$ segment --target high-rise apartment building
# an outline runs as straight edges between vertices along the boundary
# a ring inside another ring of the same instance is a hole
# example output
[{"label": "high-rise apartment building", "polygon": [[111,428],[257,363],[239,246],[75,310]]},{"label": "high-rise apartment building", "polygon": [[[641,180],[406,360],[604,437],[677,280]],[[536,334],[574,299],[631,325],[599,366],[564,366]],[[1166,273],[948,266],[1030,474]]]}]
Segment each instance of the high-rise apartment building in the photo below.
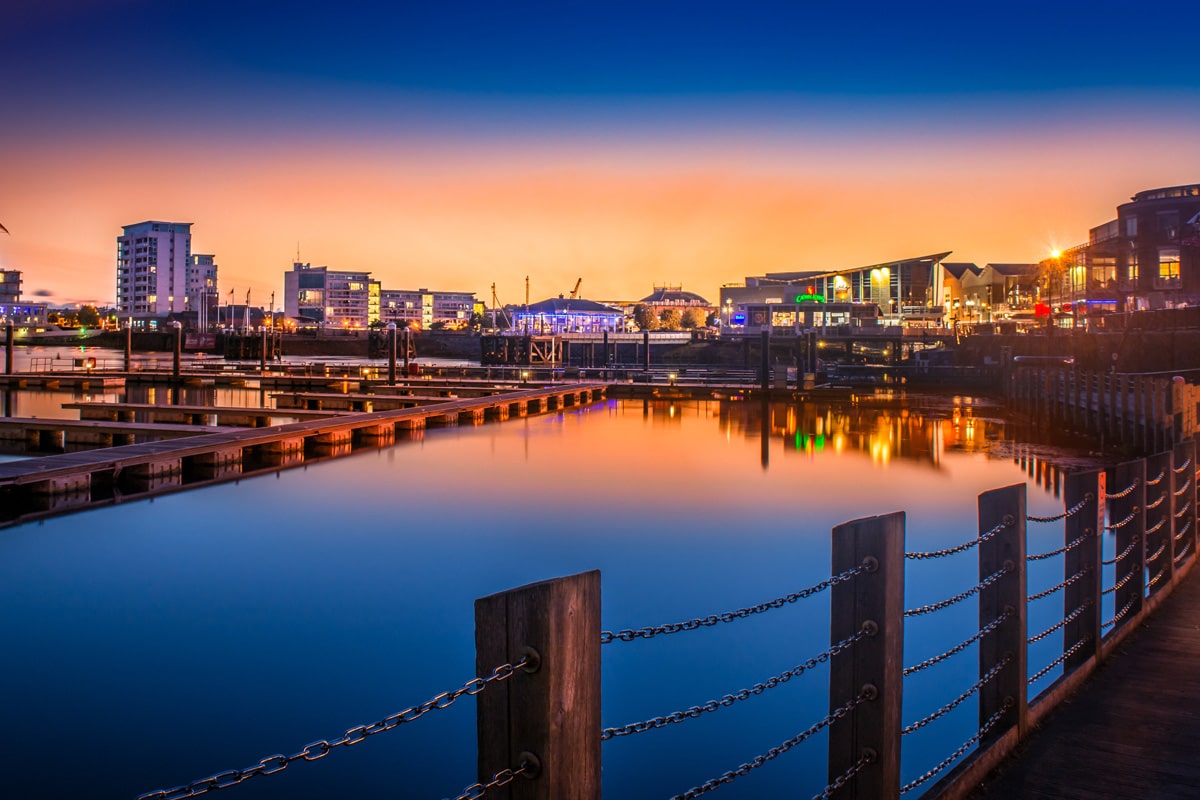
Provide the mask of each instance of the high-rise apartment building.
[{"label": "high-rise apartment building", "polygon": [[294,262],[292,271],[285,273],[284,309],[287,316],[296,319],[303,318],[326,327],[365,328],[372,320],[372,310],[377,318],[379,297],[378,282],[370,280],[370,272],[332,270],[326,266],[314,267],[309,263]]},{"label": "high-rise apartment building", "polygon": [[145,319],[198,308],[205,293],[216,294],[217,270],[213,256],[191,256],[191,223],[146,221],[123,227],[123,234],[117,238],[117,268],[116,307],[119,315]]}]

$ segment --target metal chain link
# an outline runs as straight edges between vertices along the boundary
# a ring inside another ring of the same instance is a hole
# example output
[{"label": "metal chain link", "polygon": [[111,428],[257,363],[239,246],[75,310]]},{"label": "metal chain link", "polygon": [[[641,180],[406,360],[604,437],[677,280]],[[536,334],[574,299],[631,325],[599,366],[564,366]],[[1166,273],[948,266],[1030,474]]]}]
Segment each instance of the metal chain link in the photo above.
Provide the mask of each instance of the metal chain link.
[{"label": "metal chain link", "polygon": [[1155,525],[1145,530],[1145,534],[1148,536],[1158,532],[1162,528],[1166,521],[1165,515],[1155,524]]},{"label": "metal chain link", "polygon": [[1033,676],[1028,679],[1028,683],[1032,684],[1063,662],[1091,640],[1091,636],[1089,635],[1083,638],[1048,665]]},{"label": "metal chain link", "polygon": [[1015,705],[1011,699],[1006,697],[1001,707],[981,727],[978,732],[969,739],[949,756],[927,772],[902,787],[900,794],[904,794],[921,785],[938,774],[986,736],[1005,714]]},{"label": "metal chain link", "polygon": [[938,611],[951,606],[976,594],[994,583],[1011,571],[1008,567],[1003,567],[975,586],[959,594],[939,602],[903,611],[903,617],[917,616]]},{"label": "metal chain link", "polygon": [[1192,485],[1190,479],[1179,489],[1174,491],[1173,494],[1176,497],[1182,496],[1185,493],[1190,490]]},{"label": "metal chain link", "polygon": [[1186,558],[1190,550],[1192,542],[1188,542],[1188,543],[1174,560],[1174,564],[1177,566],[1181,564]]},{"label": "metal chain link", "polygon": [[1111,587],[1110,587],[1101,591],[1102,596],[1109,594],[1114,593],[1122,588],[1130,582],[1136,574],[1136,572],[1130,571],[1124,578],[1117,582]]},{"label": "metal chain link", "polygon": [[1191,466],[1192,462],[1192,458],[1189,456],[1182,465],[1177,468],[1173,468],[1176,474],[1180,474],[1185,471]]},{"label": "metal chain link", "polygon": [[964,650],[987,634],[992,632],[1015,613],[1012,609],[1007,609],[997,617],[969,638],[944,653],[930,658],[904,669],[902,675],[906,677],[928,668]]},{"label": "metal chain link", "polygon": [[902,729],[901,736],[908,735],[924,727],[948,713],[977,692],[1012,662],[1012,655],[1007,655],[995,665],[971,687],[955,699],[925,717],[910,724]]},{"label": "metal chain link", "polygon": [[1191,507],[1191,501],[1188,501],[1185,506],[1173,515],[1175,519],[1179,519],[1185,515],[1190,511]]},{"label": "metal chain link", "polygon": [[1167,544],[1165,541],[1153,554],[1146,559],[1146,563],[1149,564],[1155,561],[1162,555],[1166,548]]},{"label": "metal chain link", "polygon": [[417,706],[410,707],[369,725],[361,725],[349,729],[340,737],[332,741],[321,740],[310,743],[298,752],[290,756],[278,754],[263,758],[257,765],[241,770],[230,770],[171,789],[149,792],[138,796],[137,800],[181,800],[198,796],[209,791],[234,786],[254,777],[280,772],[297,760],[315,761],[325,757],[336,747],[357,745],[371,736],[419,719],[431,711],[447,708],[463,695],[477,695],[490,684],[508,679],[530,661],[527,655],[515,663],[507,663],[499,666],[486,678],[474,678],[456,690],[442,693]]},{"label": "metal chain link", "polygon": [[1157,477],[1151,480],[1147,480],[1146,484],[1149,488],[1149,486],[1155,486],[1159,484],[1163,479],[1165,477],[1166,471],[1164,468],[1158,475]]},{"label": "metal chain link", "polygon": [[1004,529],[1011,526],[1015,523],[1015,518],[1011,515],[1005,515],[1001,521],[990,530],[980,535],[976,538],[956,546],[933,551],[904,553],[905,559],[916,560],[932,559],[944,557],[968,550],[991,539]]},{"label": "metal chain link", "polygon": [[1102,623],[1102,629],[1112,627],[1127,615],[1134,605],[1138,598],[1135,596],[1130,598],[1129,602],[1110,620]]},{"label": "metal chain link", "polygon": [[1130,555],[1135,548],[1141,541],[1141,537],[1137,536],[1133,536],[1127,548],[1110,560],[1102,560],[1102,565],[1115,565]]},{"label": "metal chain link", "polygon": [[454,800],[481,800],[491,789],[505,786],[519,776],[527,773],[530,767],[530,762],[524,760],[517,769],[507,768],[498,772],[486,783],[476,783],[464,789],[463,793],[457,796]]},{"label": "metal chain link", "polygon": [[1148,581],[1147,588],[1152,588],[1158,583],[1162,580],[1166,573],[1166,569],[1165,567],[1157,573]]},{"label": "metal chain link", "polygon": [[1047,517],[1040,517],[1027,515],[1026,520],[1033,522],[1044,523],[1057,521],[1069,517],[1073,516],[1083,509],[1086,505],[1094,499],[1094,495],[1089,492],[1076,505],[1060,514]]},{"label": "metal chain link", "polygon": [[1067,552],[1077,547],[1087,540],[1091,536],[1091,532],[1086,532],[1075,539],[1063,546],[1055,550],[1038,554],[1026,554],[1026,561],[1035,561],[1047,559]]},{"label": "metal chain link", "polygon": [[785,683],[848,649],[862,639],[875,634],[877,627],[864,625],[856,634],[841,641],[826,650],[791,669],[770,678],[753,686],[688,709],[642,721],[602,730],[600,740],[605,741],[614,738],[644,732],[698,717],[705,713],[713,712],[722,707],[727,707]]},{"label": "metal chain link", "polygon": [[1027,602],[1032,602],[1051,595],[1066,587],[1071,585],[1079,580],[1090,571],[1086,566],[1085,568],[1076,573],[1059,584],[1046,590],[1027,597]]},{"label": "metal chain link", "polygon": [[1109,531],[1117,530],[1124,527],[1132,522],[1141,510],[1135,507],[1126,518],[1118,522],[1113,523],[1104,526],[1104,530]]},{"label": "metal chain link", "polygon": [[794,737],[770,749],[765,753],[740,766],[672,798],[672,800],[691,800],[747,774],[786,752],[848,714],[859,705],[877,696],[864,691],[810,727]]},{"label": "metal chain link", "polygon": [[1033,644],[1045,638],[1057,630],[1062,628],[1079,617],[1091,604],[1090,600],[1085,602],[1065,617],[1060,621],[1049,628],[1034,636],[1027,638],[1027,644]]},{"label": "metal chain link", "polygon": [[1166,492],[1160,494],[1157,500],[1152,503],[1148,503],[1146,507],[1146,511],[1157,509],[1166,499]]},{"label": "metal chain link", "polygon": [[814,796],[811,800],[827,800],[846,785],[867,765],[874,762],[877,756],[874,751],[867,749],[856,763],[840,775],[821,792]]},{"label": "metal chain link", "polygon": [[600,637],[602,644],[607,644],[617,640],[627,642],[640,638],[648,640],[657,636],[692,630],[744,618],[752,615],[779,608],[811,596],[876,567],[861,564],[812,586],[801,590],[754,606],[681,622],[637,629],[625,629],[615,632],[602,630]]},{"label": "metal chain link", "polygon": [[1134,481],[1127,487],[1123,490],[1117,493],[1107,493],[1104,495],[1106,500],[1121,499],[1129,495],[1139,486],[1139,479],[1134,479]]},{"label": "metal chain link", "polygon": [[1192,520],[1190,519],[1181,525],[1178,533],[1174,536],[1174,540],[1177,542],[1183,539],[1188,533],[1192,524]]}]

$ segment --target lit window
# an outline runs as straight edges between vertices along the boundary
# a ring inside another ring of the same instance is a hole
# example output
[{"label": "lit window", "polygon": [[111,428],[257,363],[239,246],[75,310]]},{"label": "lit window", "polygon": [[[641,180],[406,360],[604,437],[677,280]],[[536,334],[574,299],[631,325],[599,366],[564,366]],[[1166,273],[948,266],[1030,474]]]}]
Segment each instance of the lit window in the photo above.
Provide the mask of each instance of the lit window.
[{"label": "lit window", "polygon": [[1179,278],[1180,256],[1179,248],[1175,247],[1159,247],[1159,279],[1164,280],[1174,281]]}]

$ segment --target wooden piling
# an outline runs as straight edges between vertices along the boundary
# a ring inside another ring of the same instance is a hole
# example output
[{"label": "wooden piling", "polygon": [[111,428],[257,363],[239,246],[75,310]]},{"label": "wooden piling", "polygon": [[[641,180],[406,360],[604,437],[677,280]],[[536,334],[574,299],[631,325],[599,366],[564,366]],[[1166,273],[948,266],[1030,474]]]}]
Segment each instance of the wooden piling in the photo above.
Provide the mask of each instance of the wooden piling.
[{"label": "wooden piling", "polygon": [[1013,705],[997,723],[981,746],[999,737],[1015,726],[1023,737],[1027,728],[1027,654],[1026,485],[1022,483],[982,493],[978,499],[978,521],[980,537],[1002,525],[998,532],[979,545],[979,577],[981,582],[1002,569],[1008,570],[1001,578],[982,589],[979,595],[979,625],[981,630],[1006,613],[1008,618],[980,640],[979,673],[983,677],[1007,656],[1011,658],[1011,662],[979,690],[979,717],[981,726],[1009,702]]}]

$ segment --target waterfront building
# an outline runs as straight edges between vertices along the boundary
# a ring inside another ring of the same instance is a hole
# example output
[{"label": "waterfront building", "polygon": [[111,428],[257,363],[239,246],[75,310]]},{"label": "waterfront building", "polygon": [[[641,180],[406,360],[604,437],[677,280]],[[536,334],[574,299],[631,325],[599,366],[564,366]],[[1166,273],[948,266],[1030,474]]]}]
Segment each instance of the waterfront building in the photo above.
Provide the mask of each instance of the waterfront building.
[{"label": "waterfront building", "polygon": [[0,270],[0,323],[22,326],[34,325],[43,326],[47,323],[47,305],[43,303],[31,303],[21,299],[22,272],[18,270]]},{"label": "waterfront building", "polygon": [[468,327],[478,304],[473,292],[454,292],[434,291],[421,288],[416,290],[381,289],[380,298],[379,320],[385,323],[394,322],[398,325],[424,330],[428,330],[436,326],[448,329],[462,329]]},{"label": "waterfront building", "polygon": [[189,258],[187,281],[188,293],[185,299],[184,311],[195,312],[201,328],[206,327],[207,321],[213,318],[212,312],[219,300],[218,284],[217,280],[218,268],[215,262],[215,256],[210,254],[194,254]]},{"label": "waterfront building", "polygon": [[191,223],[170,222],[150,220],[123,227],[123,234],[117,238],[117,267],[116,308],[119,316],[132,319],[135,325],[153,327],[158,320],[174,313],[197,309],[209,292],[216,293],[217,267],[213,256],[205,256],[199,261],[193,258],[191,251]]},{"label": "waterfront building", "polygon": [[1037,295],[1038,264],[1034,263],[989,263],[981,268],[973,264],[945,263],[945,298],[946,318],[952,322],[983,323],[1007,319],[1032,312]]},{"label": "waterfront building", "polygon": [[1145,190],[1134,194],[1130,201],[1117,207],[1117,218],[1090,229],[1087,243],[1077,245],[1041,263],[1048,302],[1060,305],[1070,303],[1073,316],[1104,310],[1140,310],[1200,305],[1200,183]]},{"label": "waterfront building", "polygon": [[588,300],[577,298],[565,298],[561,296],[513,309],[513,330],[526,333],[543,334],[622,332],[625,328],[625,314],[622,310]]},{"label": "waterfront building", "polygon": [[379,295],[378,282],[370,280],[370,272],[333,270],[326,266],[314,267],[310,264],[297,261],[284,276],[284,311],[289,318],[327,328],[366,328],[371,322],[371,299],[373,286],[376,299]]},{"label": "waterfront building", "polygon": [[[806,306],[806,317],[817,327],[850,323],[852,319],[867,319],[893,325],[938,325],[944,321],[945,308],[943,264],[948,252],[847,269],[778,273],[746,278],[744,285],[725,285],[720,290],[722,328],[733,333],[758,330],[763,325],[785,328],[792,327],[787,319],[797,320],[801,305]],[[852,306],[875,305],[878,313],[852,313]],[[824,314],[807,307],[831,303],[829,314]],[[752,305],[757,312],[766,307],[767,320],[749,314]],[[846,309],[834,313],[833,304]]]}]

